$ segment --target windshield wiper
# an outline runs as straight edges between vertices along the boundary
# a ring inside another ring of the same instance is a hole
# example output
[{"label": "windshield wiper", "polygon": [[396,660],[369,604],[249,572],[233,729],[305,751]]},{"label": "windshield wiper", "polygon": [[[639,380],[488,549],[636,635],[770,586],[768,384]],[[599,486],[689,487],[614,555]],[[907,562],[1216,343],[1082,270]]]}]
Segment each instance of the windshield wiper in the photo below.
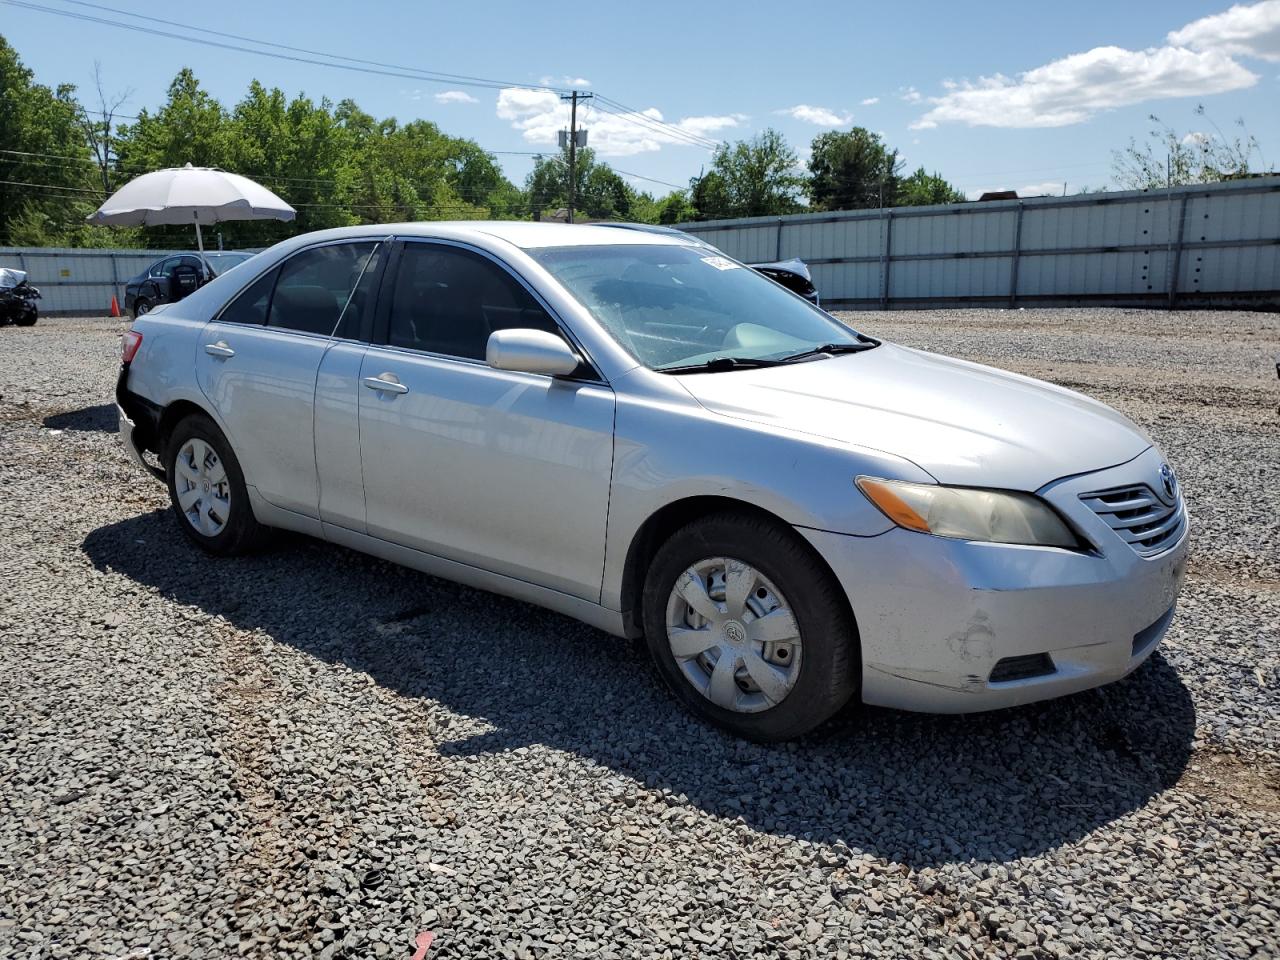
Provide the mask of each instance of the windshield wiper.
[{"label": "windshield wiper", "polygon": [[824,355],[834,355],[861,352],[872,349],[879,346],[879,342],[869,338],[863,338],[857,343],[831,343],[820,345],[808,350],[781,358],[780,362],[788,363],[812,359]]},{"label": "windshield wiper", "polygon": [[701,363],[668,367],[658,368],[658,372],[669,374],[710,373],[741,369],[769,367],[779,365],[785,361],[774,359],[746,358],[723,356],[713,358]]}]

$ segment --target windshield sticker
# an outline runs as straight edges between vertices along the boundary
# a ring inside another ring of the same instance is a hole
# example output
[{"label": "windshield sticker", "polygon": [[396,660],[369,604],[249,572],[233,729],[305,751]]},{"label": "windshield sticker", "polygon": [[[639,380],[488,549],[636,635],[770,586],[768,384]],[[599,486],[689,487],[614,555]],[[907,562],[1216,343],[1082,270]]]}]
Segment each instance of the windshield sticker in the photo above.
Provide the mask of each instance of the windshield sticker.
[{"label": "windshield sticker", "polygon": [[703,262],[719,270],[729,270],[738,268],[740,265],[722,256],[710,256],[701,258]]}]

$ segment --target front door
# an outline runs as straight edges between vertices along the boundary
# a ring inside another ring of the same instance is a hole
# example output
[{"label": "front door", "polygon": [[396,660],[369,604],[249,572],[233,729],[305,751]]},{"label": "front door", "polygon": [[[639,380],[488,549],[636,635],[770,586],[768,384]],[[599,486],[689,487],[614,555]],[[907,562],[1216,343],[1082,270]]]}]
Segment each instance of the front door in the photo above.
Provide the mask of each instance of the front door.
[{"label": "front door", "polygon": [[362,362],[359,418],[368,533],[373,536],[597,602],[600,596],[613,445],[614,395],[593,373],[572,380],[492,369],[483,361],[488,335],[496,329],[533,328],[561,332],[545,308],[506,268],[476,251],[447,243],[406,241],[391,283],[391,304],[382,311],[384,341],[367,349]]},{"label": "front door", "polygon": [[314,402],[317,374],[341,318],[345,327],[373,280],[364,274],[377,241],[329,243],[300,251],[250,285],[206,326],[197,344],[196,363],[199,384],[218,415],[249,483],[271,504],[310,517],[318,517],[319,493],[314,436]]}]

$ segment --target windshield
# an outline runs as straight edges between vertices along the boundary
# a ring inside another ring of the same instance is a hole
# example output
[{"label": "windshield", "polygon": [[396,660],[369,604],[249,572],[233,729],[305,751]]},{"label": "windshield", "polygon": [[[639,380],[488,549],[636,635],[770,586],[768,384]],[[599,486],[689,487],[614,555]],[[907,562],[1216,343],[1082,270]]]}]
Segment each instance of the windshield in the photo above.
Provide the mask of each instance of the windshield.
[{"label": "windshield", "polygon": [[252,258],[255,254],[238,252],[206,252],[205,257],[209,267],[214,274],[219,276],[240,265]]},{"label": "windshield", "polygon": [[528,251],[642,363],[657,370],[685,367],[719,359],[774,360],[808,351],[825,344],[859,344],[858,334],[766,277],[706,248],[688,245],[633,244],[542,248]]}]

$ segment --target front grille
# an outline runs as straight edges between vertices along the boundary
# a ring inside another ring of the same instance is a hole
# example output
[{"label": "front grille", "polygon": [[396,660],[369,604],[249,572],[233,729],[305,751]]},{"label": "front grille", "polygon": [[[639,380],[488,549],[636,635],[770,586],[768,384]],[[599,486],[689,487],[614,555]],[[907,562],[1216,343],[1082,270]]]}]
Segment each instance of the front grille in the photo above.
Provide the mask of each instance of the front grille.
[{"label": "front grille", "polygon": [[991,672],[989,679],[989,683],[997,683],[1028,679],[1052,674],[1056,669],[1048,653],[1039,653],[1004,658],[998,661]]},{"label": "front grille", "polygon": [[1180,496],[1175,506],[1167,506],[1145,485],[1135,485],[1080,495],[1081,500],[1089,507],[1141,556],[1150,557],[1175,544],[1185,528],[1185,510]]}]

